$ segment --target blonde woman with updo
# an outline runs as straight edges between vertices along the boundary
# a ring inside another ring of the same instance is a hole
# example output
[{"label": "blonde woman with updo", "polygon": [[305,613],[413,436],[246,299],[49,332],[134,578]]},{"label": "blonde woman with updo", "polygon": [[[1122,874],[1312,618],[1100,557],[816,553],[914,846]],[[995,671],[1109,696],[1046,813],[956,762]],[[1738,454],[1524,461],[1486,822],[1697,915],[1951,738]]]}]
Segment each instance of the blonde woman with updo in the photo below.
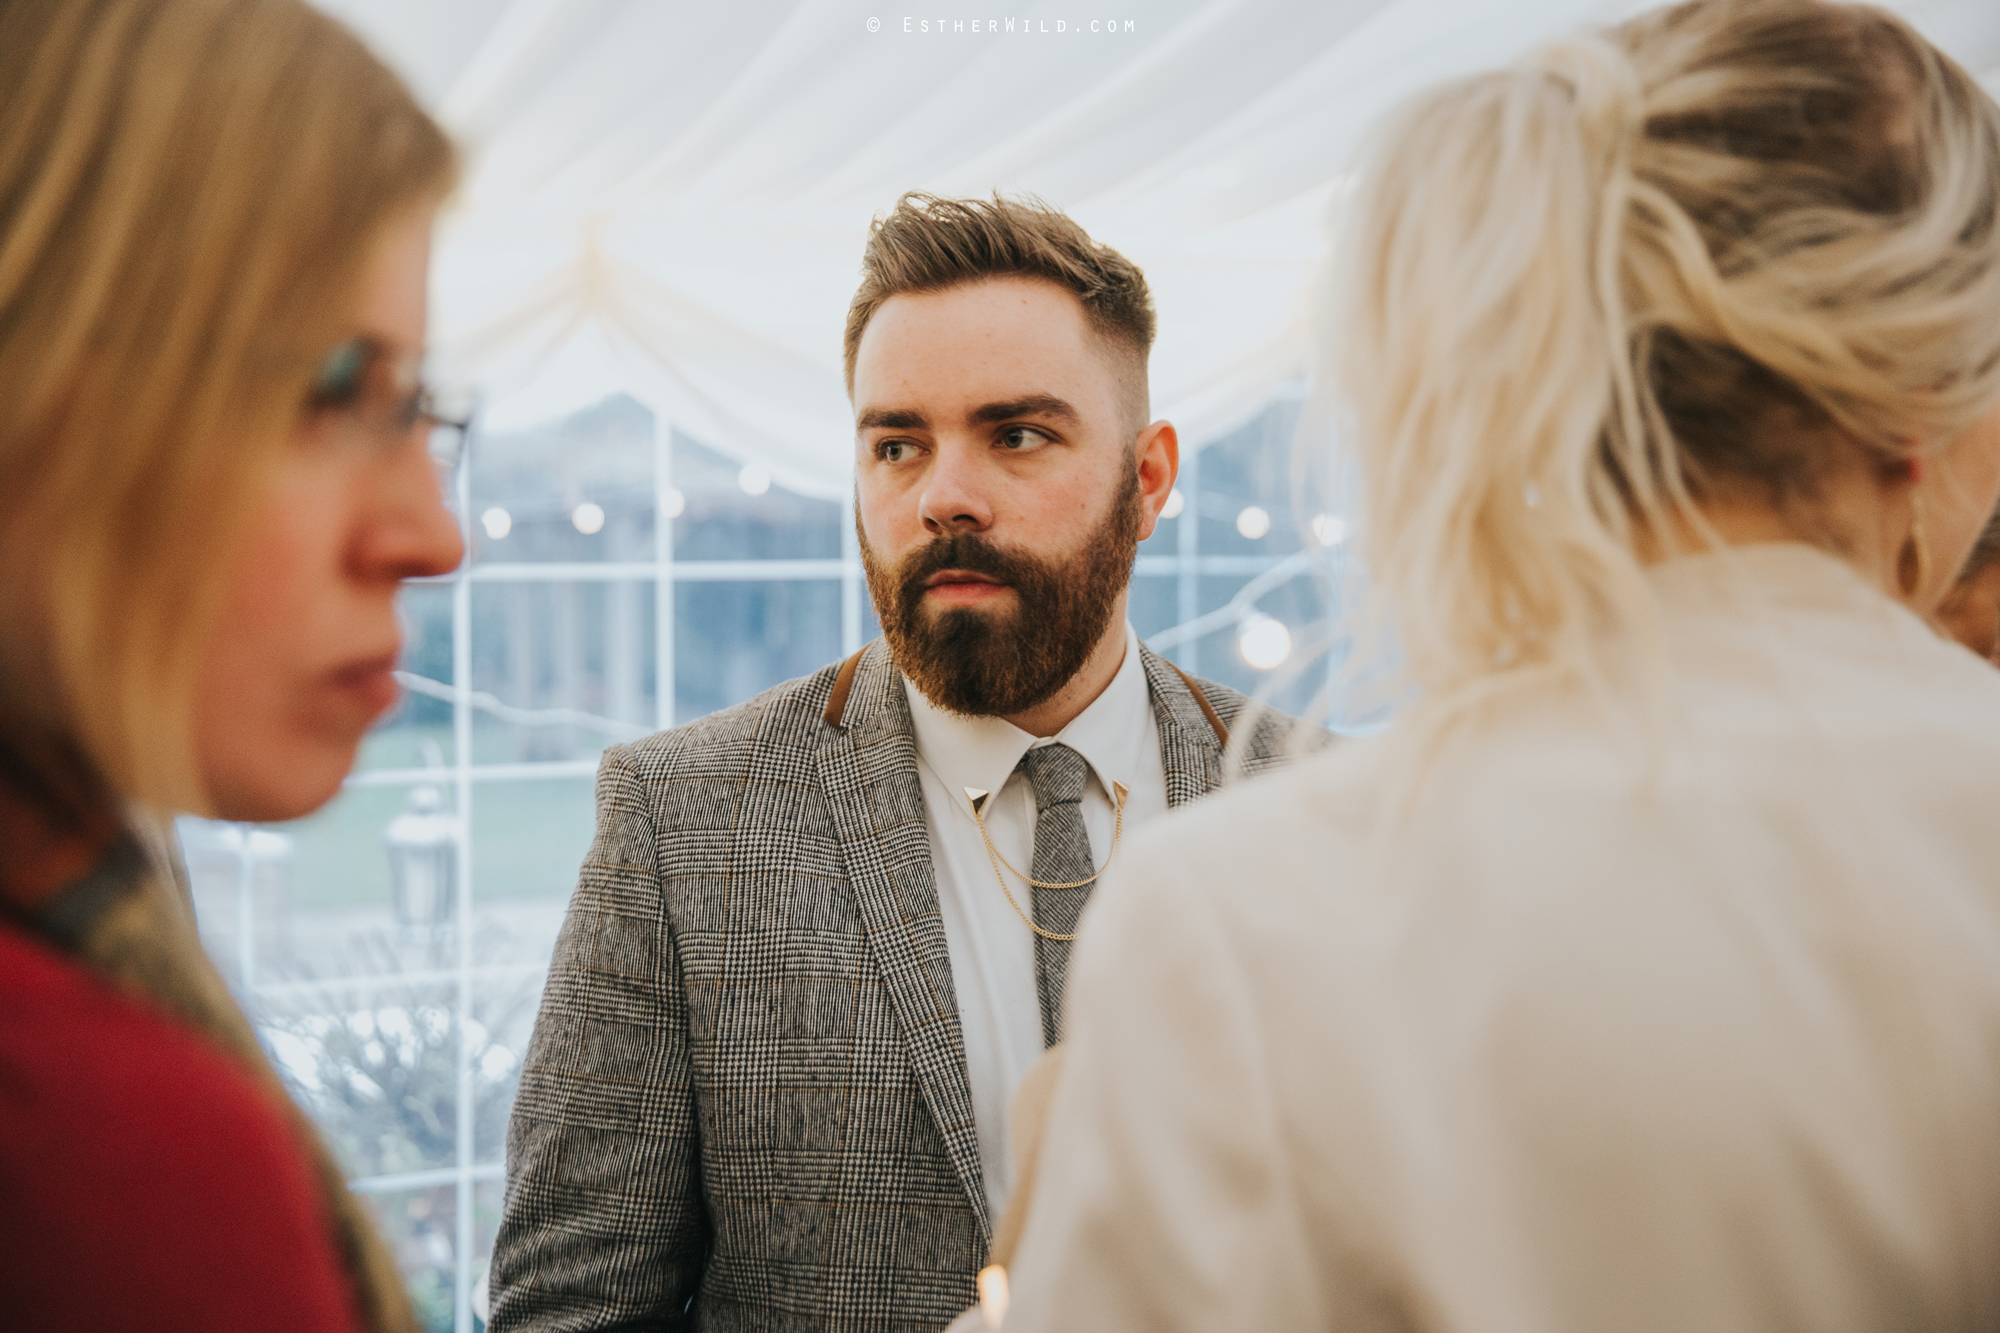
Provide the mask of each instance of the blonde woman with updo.
[{"label": "blonde woman with updo", "polygon": [[1699,0],[1429,93],[1380,139],[1339,238],[1347,274],[1334,365],[1361,480],[1365,557],[1408,667],[1413,700],[1391,731],[1212,799],[1162,830],[1102,889],[1071,964],[1067,1048],[1012,1281],[1007,1333],[1215,1330],[1971,1330],[2000,1323],[2000,674],[1926,623],[2000,494],[2000,108],[1957,66],[1885,12],[1799,0]]},{"label": "blonde woman with updo", "polygon": [[395,1264],[208,961],[145,829],[182,810],[229,820],[295,819],[334,795],[369,724],[395,700],[398,582],[455,568],[463,547],[429,455],[440,410],[418,380],[431,220],[455,173],[453,149],[398,81],[345,30],[296,0],[0,0],[0,1324],[9,1330],[340,1333],[416,1328]]}]

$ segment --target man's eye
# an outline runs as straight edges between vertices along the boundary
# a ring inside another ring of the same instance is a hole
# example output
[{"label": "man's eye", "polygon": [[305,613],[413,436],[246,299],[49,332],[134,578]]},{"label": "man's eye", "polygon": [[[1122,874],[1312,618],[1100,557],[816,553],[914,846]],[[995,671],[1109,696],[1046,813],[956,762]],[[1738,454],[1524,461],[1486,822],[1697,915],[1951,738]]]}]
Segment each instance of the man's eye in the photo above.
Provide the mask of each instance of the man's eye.
[{"label": "man's eye", "polygon": [[1049,442],[1049,436],[1034,428],[1023,426],[1012,426],[1001,432],[1000,439],[1001,446],[1011,452],[1028,452],[1039,448]]},{"label": "man's eye", "polygon": [[912,442],[904,440],[886,440],[879,443],[876,448],[877,455],[883,462],[896,463],[908,461],[915,456],[916,447]]}]

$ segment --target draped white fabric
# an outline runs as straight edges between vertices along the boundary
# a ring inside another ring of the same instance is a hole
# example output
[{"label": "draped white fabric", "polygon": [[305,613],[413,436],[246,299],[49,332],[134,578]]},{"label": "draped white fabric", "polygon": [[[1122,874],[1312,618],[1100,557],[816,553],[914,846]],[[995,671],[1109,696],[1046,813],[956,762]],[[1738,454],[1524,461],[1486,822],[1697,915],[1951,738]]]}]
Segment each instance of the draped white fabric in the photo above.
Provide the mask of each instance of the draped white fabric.
[{"label": "draped white fabric", "polygon": [[[1196,447],[1245,419],[1305,370],[1306,294],[1356,142],[1383,109],[1427,82],[1499,62],[1580,23],[1611,21],[1645,6],[1621,0],[1038,0],[1004,14],[943,6],[919,15],[873,0],[322,0],[402,70],[470,150],[469,176],[440,239],[433,324],[445,369],[482,387],[495,428],[535,424],[623,389],[717,449],[766,465],[781,485],[831,497],[847,491],[853,435],[841,377],[841,330],[868,221],[909,188],[958,195],[1032,191],[1144,266],[1155,291],[1161,327],[1153,364],[1154,407]],[[1905,0],[1893,4],[1990,85],[2000,87],[2000,5],[1991,0]]]}]

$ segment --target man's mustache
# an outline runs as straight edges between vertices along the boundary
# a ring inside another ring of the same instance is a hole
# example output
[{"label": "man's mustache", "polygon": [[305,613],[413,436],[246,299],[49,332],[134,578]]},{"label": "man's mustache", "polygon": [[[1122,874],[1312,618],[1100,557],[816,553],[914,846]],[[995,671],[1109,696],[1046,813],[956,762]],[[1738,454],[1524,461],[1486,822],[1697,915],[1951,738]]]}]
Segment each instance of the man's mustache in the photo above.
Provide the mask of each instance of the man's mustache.
[{"label": "man's mustache", "polygon": [[1032,566],[1024,557],[1011,555],[984,538],[968,534],[960,534],[935,540],[904,558],[901,580],[905,599],[912,603],[921,598],[930,577],[946,570],[960,570],[981,574],[1010,585],[1018,584],[1031,574]]}]

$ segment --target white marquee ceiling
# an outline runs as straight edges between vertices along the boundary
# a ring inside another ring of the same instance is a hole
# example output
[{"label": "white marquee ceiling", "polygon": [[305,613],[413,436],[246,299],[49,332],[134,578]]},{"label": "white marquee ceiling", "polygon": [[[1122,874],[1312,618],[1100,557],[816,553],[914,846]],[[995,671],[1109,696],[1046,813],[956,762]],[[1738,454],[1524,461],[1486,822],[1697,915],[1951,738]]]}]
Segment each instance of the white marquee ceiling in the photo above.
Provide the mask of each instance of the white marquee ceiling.
[{"label": "white marquee ceiling", "polygon": [[[890,10],[884,0],[323,0],[398,67],[469,149],[469,176],[442,234],[434,290],[434,340],[449,369],[482,385],[494,427],[532,425],[623,389],[719,450],[766,464],[783,485],[815,495],[846,491],[853,436],[840,374],[840,333],[868,221],[909,188],[959,195],[1031,191],[1063,209],[1146,268],[1161,316],[1153,367],[1154,407],[1196,445],[1237,425],[1304,368],[1306,288],[1324,244],[1325,219],[1358,139],[1386,106],[1438,78],[1497,63],[1578,24],[1609,21],[1645,6],[1623,0],[1098,0],[1017,4],[1012,19],[946,5],[927,15]],[[1993,0],[1908,0],[1890,5],[2000,89],[2000,4]]]}]

